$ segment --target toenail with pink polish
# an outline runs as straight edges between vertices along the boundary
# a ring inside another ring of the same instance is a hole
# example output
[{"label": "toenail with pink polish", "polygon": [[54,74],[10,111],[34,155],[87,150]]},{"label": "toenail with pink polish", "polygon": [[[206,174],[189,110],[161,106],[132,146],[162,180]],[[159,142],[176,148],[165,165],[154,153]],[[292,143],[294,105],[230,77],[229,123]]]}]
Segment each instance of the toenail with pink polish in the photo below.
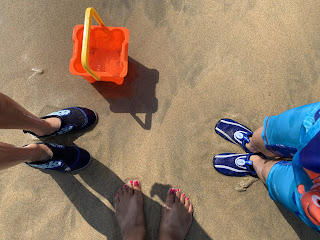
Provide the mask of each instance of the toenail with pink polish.
[{"label": "toenail with pink polish", "polygon": [[179,192],[181,190],[177,188],[176,191]]},{"label": "toenail with pink polish", "polygon": [[189,200],[188,196],[186,199],[187,200]]},{"label": "toenail with pink polish", "polygon": [[182,196],[185,196],[185,193],[183,193]]},{"label": "toenail with pink polish", "polygon": [[126,188],[128,186],[126,184],[122,187]]},{"label": "toenail with pink polish", "polygon": [[131,180],[130,183],[131,184],[134,182]]},{"label": "toenail with pink polish", "polygon": [[134,186],[139,186],[139,182],[138,181],[134,181]]},{"label": "toenail with pink polish", "polygon": [[175,189],[173,188],[170,189],[170,194],[174,194],[175,193]]}]

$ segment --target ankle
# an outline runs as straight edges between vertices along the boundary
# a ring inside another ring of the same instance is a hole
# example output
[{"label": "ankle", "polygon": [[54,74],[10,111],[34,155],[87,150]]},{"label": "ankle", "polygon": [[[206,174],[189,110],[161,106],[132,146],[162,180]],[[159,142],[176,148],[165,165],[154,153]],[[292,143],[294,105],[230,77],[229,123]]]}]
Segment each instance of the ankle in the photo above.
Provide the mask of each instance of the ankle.
[{"label": "ankle", "polygon": [[245,144],[245,146],[250,152],[255,153],[259,153],[259,150],[258,149],[255,145],[252,140],[252,137],[249,137],[249,142]]},{"label": "ankle", "polygon": [[52,134],[53,133],[60,128],[61,122],[62,121],[58,118],[52,117],[54,118],[41,119],[41,121],[39,125],[38,125],[36,129],[30,131],[32,132],[39,136],[43,136]]},{"label": "ankle", "polygon": [[44,144],[30,144],[22,148],[28,150],[28,160],[25,161],[31,163],[29,162],[42,161],[46,161],[50,159],[53,155],[53,152]]}]

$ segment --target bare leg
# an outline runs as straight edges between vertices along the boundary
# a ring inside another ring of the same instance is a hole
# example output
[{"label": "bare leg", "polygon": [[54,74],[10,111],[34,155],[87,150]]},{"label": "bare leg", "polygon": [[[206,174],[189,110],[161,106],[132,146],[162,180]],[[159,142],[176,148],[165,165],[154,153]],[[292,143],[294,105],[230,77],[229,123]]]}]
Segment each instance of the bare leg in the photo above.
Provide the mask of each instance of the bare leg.
[{"label": "bare leg", "polygon": [[130,181],[117,191],[115,198],[115,208],[116,216],[122,232],[123,239],[128,240],[140,240],[145,239],[146,233],[144,217],[143,206],[143,196],[141,191],[141,187],[139,182],[135,180],[136,181]]},{"label": "bare leg", "polygon": [[185,197],[185,194],[181,194],[180,190],[175,191],[175,189],[170,189],[167,195],[166,202],[163,208],[159,234],[159,240],[182,240],[186,237],[192,221],[193,206],[190,204],[189,199]]},{"label": "bare leg", "polygon": [[259,178],[266,184],[266,180],[271,169],[277,162],[280,162],[277,160],[267,160],[263,158],[258,155],[253,155],[249,158],[253,162],[253,166]]},{"label": "bare leg", "polygon": [[263,127],[261,127],[255,131],[250,139],[250,142],[246,144],[247,149],[254,153],[261,153],[269,157],[276,157],[276,155],[266,149],[264,142],[261,136],[262,130],[263,132]]},{"label": "bare leg", "polygon": [[20,129],[34,132],[39,136],[47,135],[52,133],[59,128],[61,123],[60,119],[56,118],[50,118],[43,120],[33,115],[12,99],[5,95],[0,92],[0,128],[5,129]]},{"label": "bare leg", "polygon": [[[5,95],[0,92],[0,128],[5,129],[20,129],[34,132],[35,133],[40,136],[50,134],[57,130],[60,127],[61,123],[60,119],[56,118],[50,118],[43,120],[33,115],[12,99]],[[26,147],[16,147],[12,145],[0,142],[0,170],[2,170],[24,162],[43,161],[50,159],[53,153],[46,145],[31,144]]]},{"label": "bare leg", "polygon": [[25,147],[17,147],[13,145],[0,142],[0,170],[2,170],[16,165],[24,162],[45,161],[51,158],[53,153],[52,152],[46,145],[42,144],[31,144]]}]

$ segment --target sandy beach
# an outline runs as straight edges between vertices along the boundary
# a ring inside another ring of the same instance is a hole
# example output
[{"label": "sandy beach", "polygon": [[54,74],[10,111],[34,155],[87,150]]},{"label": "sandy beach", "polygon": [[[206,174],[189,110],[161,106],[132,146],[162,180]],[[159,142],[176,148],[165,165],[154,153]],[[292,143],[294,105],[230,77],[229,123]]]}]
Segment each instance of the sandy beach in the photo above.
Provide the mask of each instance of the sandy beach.
[{"label": "sandy beach", "polygon": [[[0,10],[0,62],[1,66],[0,81],[1,92],[11,97],[35,115],[41,116],[68,106],[82,106],[95,110],[100,117],[96,127],[88,132],[51,138],[49,142],[82,147],[92,154],[92,163],[88,168],[75,174],[41,172],[22,164],[0,172],[0,239],[79,240],[121,239],[120,232],[114,213],[113,198],[117,188],[132,179],[139,179],[143,188],[148,239],[156,239],[161,215],[161,207],[169,187],[179,188],[188,195],[194,205],[194,219],[187,238],[192,240],[225,239],[311,240],[320,239],[320,235],[308,227],[297,217],[270,199],[266,188],[262,182],[250,177],[240,178],[226,177],[215,171],[212,165],[213,155],[228,152],[242,153],[242,149],[220,138],[214,131],[215,124],[221,118],[233,118],[254,130],[261,126],[266,116],[278,114],[290,108],[319,101],[320,47],[320,2],[315,0],[305,1],[290,0],[278,1],[235,0],[195,1],[186,0],[146,1],[108,0],[100,1],[56,1],[4,1]],[[129,77],[124,85],[116,88],[104,83],[89,84],[85,79],[69,74],[69,64],[73,48],[72,35],[73,27],[84,22],[85,9],[93,6],[107,26],[127,27],[130,31],[129,54]],[[19,146],[40,141],[17,130],[0,130],[1,141]],[[44,73],[33,75],[33,68],[41,69]]]}]

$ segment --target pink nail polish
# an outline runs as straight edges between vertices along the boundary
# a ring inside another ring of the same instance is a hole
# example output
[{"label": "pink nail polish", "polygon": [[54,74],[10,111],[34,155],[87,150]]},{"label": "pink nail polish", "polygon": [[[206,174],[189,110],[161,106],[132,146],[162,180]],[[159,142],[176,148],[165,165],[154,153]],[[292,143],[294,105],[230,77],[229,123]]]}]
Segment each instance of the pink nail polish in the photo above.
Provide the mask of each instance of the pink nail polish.
[{"label": "pink nail polish", "polygon": [[182,196],[185,196],[185,193],[183,193]]},{"label": "pink nail polish", "polygon": [[138,181],[134,181],[134,186],[139,186],[139,182]]},{"label": "pink nail polish", "polygon": [[175,189],[173,188],[170,189],[170,194],[175,194]]},{"label": "pink nail polish", "polygon": [[181,190],[177,188],[176,191],[179,192]]},{"label": "pink nail polish", "polygon": [[186,199],[187,200],[189,200],[188,196]]},{"label": "pink nail polish", "polygon": [[122,187],[126,188],[128,186],[126,184]]},{"label": "pink nail polish", "polygon": [[130,183],[131,184],[134,182],[131,180]]}]

